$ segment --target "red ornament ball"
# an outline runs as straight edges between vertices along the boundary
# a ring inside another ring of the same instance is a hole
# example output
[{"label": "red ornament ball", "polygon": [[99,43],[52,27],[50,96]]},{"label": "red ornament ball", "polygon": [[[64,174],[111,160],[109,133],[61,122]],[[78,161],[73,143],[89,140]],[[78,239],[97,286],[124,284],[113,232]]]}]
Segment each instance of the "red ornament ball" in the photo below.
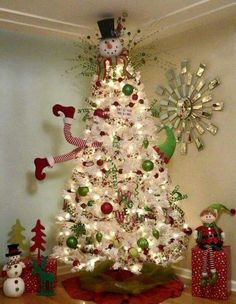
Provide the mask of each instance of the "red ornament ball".
[{"label": "red ornament ball", "polygon": [[185,228],[184,227],[183,232],[187,235],[191,235],[192,233],[192,229],[189,227]]},{"label": "red ornament ball", "polygon": [[236,210],[234,209],[230,209],[230,211],[231,215],[235,215],[236,214]]},{"label": "red ornament ball", "polygon": [[97,160],[97,164],[98,166],[102,166],[104,162],[102,161],[104,160],[101,159]]},{"label": "red ornament ball", "polygon": [[104,118],[104,110],[100,108],[97,108],[94,112],[94,116],[97,116],[101,118]]},{"label": "red ornament ball", "polygon": [[132,100],[138,100],[138,93],[137,95],[136,93],[132,95]]},{"label": "red ornament ball", "polygon": [[109,214],[113,211],[113,207],[111,203],[107,202],[104,202],[101,206],[101,210],[103,214]]},{"label": "red ornament ball", "polygon": [[80,265],[80,264],[79,260],[74,260],[72,265],[74,266],[72,267],[75,267],[79,265]]},{"label": "red ornament ball", "polygon": [[134,105],[135,104],[131,102],[127,105],[130,107],[133,107]]},{"label": "red ornament ball", "polygon": [[100,81],[96,81],[96,86],[99,87],[101,86],[101,82]]}]

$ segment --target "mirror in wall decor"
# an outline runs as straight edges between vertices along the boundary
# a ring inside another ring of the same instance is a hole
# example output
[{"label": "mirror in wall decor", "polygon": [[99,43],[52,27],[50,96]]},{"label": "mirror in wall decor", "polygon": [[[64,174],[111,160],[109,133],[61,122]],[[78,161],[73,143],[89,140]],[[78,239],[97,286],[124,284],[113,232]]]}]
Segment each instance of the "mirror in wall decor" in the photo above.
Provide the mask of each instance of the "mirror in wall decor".
[{"label": "mirror in wall decor", "polygon": [[161,130],[164,124],[169,124],[175,131],[176,140],[180,145],[180,152],[183,156],[187,154],[187,145],[194,142],[199,152],[205,147],[202,137],[206,131],[215,136],[219,128],[210,122],[214,111],[222,111],[225,103],[214,101],[212,91],[221,84],[218,76],[208,82],[204,77],[206,69],[206,64],[200,63],[196,72],[191,72],[189,61],[185,60],[181,62],[181,66],[180,71],[177,75],[172,68],[165,73],[167,80],[167,84],[164,86],[158,86],[156,92],[159,96],[152,105],[152,109],[155,109],[155,105],[158,105],[158,110],[156,110],[160,119],[159,129]]}]

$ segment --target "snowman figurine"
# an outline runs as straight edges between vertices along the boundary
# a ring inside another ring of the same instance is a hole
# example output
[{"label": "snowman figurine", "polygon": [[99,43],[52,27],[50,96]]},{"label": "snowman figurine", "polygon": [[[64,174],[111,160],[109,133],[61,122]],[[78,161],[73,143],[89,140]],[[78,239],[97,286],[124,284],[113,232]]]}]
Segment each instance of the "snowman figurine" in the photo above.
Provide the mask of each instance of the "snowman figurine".
[{"label": "snowman figurine", "polygon": [[[128,54],[127,50],[124,50],[120,39],[120,32],[122,28],[122,24],[118,24],[117,29],[115,29],[114,24],[114,18],[110,18],[108,19],[104,19],[97,22],[101,35],[99,44],[98,73],[98,77],[104,79],[108,76],[106,72],[107,67],[106,66],[108,61],[110,66],[115,66],[122,62],[123,64],[123,76],[127,76],[128,78],[132,77],[126,69],[128,64],[128,57],[127,59]],[[102,69],[104,74],[101,76]]]},{"label": "snowman figurine", "polygon": [[21,260],[20,262],[20,256],[21,252],[18,249],[19,244],[12,244],[7,246],[9,251],[6,255],[9,259],[6,265],[3,266],[3,271],[5,271],[7,276],[3,284],[3,290],[4,294],[8,297],[20,297],[24,292],[25,288],[25,284],[23,280],[20,276],[25,265]]}]

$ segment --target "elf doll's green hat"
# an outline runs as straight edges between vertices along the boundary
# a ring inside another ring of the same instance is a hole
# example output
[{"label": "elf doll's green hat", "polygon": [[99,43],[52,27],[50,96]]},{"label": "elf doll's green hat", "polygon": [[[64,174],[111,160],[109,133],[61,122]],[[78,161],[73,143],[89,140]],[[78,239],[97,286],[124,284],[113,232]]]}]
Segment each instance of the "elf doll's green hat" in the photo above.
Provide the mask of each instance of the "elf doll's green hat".
[{"label": "elf doll's green hat", "polygon": [[211,204],[209,207],[208,205],[208,209],[213,209],[218,215],[222,213],[220,212],[226,212],[232,215],[235,215],[236,211],[235,209],[229,209],[224,205],[220,203],[215,203]]}]

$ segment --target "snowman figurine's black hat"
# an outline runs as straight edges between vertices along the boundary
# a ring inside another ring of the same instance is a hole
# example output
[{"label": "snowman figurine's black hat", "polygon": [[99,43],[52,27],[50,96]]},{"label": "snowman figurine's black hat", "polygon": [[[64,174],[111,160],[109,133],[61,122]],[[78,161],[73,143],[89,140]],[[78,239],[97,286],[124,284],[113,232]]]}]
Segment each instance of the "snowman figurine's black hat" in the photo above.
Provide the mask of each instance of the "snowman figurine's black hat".
[{"label": "snowman figurine's black hat", "polygon": [[111,18],[107,19],[103,19],[98,21],[97,23],[102,37],[100,38],[102,39],[115,38],[119,37],[119,35],[117,31],[115,30],[114,25],[114,18]]},{"label": "snowman figurine's black hat", "polygon": [[19,255],[21,254],[21,250],[20,252],[18,249],[19,244],[12,244],[8,245],[8,250],[9,252],[4,256],[9,257]]}]

